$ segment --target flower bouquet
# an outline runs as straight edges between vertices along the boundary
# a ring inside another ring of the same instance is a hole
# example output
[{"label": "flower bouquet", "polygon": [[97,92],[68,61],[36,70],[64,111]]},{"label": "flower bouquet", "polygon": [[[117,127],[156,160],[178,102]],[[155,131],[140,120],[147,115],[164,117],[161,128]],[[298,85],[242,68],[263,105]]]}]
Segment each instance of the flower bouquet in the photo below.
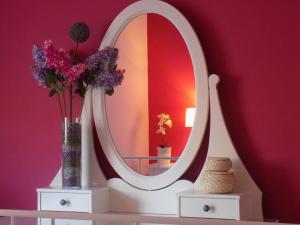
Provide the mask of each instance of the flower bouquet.
[{"label": "flower bouquet", "polygon": [[49,89],[49,97],[56,96],[58,101],[63,124],[62,128],[62,183],[63,187],[71,187],[76,188],[80,187],[81,169],[81,128],[80,119],[73,120],[73,98],[76,94],[84,98],[87,89],[89,85],[93,87],[102,87],[107,95],[112,95],[114,92],[114,88],[122,83],[125,71],[117,69],[118,48],[107,47],[91,55],[84,60],[80,61],[78,55],[78,44],[84,42],[89,38],[89,29],[87,25],[83,23],[75,23],[70,29],[69,33],[71,38],[76,44],[75,51],[72,55],[64,50],[55,48],[52,41],[48,40],[44,41],[42,46],[33,45],[32,52],[34,63],[32,67],[33,76],[40,86]]}]

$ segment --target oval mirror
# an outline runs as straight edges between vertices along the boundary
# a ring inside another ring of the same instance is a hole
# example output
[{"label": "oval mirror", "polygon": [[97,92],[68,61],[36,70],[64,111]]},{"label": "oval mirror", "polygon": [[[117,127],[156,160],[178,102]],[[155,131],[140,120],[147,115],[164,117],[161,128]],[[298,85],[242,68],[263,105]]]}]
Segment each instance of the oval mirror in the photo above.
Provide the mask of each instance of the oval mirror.
[{"label": "oval mirror", "polygon": [[185,126],[186,110],[195,105],[195,86],[193,69],[189,52],[181,35],[170,21],[158,14],[148,13],[139,16],[130,21],[121,32],[114,46],[119,49],[118,68],[126,68],[126,79],[112,96],[106,96],[106,113],[111,134],[115,145],[121,157],[129,167],[138,173],[148,176],[159,175],[172,167],[180,156],[189,138],[191,127]]},{"label": "oval mirror", "polygon": [[[126,182],[138,188],[152,190],[163,188],[176,181],[189,167],[198,151],[203,137],[207,120],[208,108],[208,96],[207,71],[204,56],[199,42],[192,28],[185,18],[173,7],[166,3],[154,0],[155,1],[139,1],[129,6],[118,15],[109,28],[101,44],[100,49],[109,46],[114,46],[120,49],[119,67],[126,70],[125,77],[122,85],[116,89],[114,95],[106,97],[100,88],[92,89],[92,99],[93,111],[97,133],[101,143],[104,153],[114,169]],[[191,128],[185,126],[186,108],[194,106],[196,111],[194,121]]]}]

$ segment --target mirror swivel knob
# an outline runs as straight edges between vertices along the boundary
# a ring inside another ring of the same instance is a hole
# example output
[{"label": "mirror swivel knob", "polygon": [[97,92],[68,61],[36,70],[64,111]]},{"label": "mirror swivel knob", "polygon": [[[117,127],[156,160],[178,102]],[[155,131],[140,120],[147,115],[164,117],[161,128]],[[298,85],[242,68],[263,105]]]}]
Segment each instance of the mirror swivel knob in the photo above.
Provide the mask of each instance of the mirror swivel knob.
[{"label": "mirror swivel knob", "polygon": [[207,212],[211,209],[210,208],[208,205],[204,205],[203,207],[203,211],[206,212]]},{"label": "mirror swivel knob", "polygon": [[60,201],[60,205],[64,206],[64,205],[68,204],[68,201],[64,199],[61,199]]}]

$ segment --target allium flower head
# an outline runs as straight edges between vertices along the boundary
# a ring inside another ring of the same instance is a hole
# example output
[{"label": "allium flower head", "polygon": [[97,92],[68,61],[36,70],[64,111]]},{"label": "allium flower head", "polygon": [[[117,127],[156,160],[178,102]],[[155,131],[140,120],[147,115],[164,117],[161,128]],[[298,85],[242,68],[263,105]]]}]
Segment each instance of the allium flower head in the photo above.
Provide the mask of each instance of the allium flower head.
[{"label": "allium flower head", "polygon": [[86,41],[89,37],[90,32],[89,29],[88,25],[82,22],[77,22],[70,27],[69,31],[69,35],[72,40],[77,43],[82,43]]}]

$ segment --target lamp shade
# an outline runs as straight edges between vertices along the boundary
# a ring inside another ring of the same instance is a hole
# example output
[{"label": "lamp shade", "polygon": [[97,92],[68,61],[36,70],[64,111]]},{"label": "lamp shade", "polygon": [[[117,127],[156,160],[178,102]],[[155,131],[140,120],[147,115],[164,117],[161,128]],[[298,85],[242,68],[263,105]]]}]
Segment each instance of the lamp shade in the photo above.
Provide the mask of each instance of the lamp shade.
[{"label": "lamp shade", "polygon": [[188,108],[186,109],[185,122],[185,127],[192,127],[194,122],[195,112],[195,108]]}]

